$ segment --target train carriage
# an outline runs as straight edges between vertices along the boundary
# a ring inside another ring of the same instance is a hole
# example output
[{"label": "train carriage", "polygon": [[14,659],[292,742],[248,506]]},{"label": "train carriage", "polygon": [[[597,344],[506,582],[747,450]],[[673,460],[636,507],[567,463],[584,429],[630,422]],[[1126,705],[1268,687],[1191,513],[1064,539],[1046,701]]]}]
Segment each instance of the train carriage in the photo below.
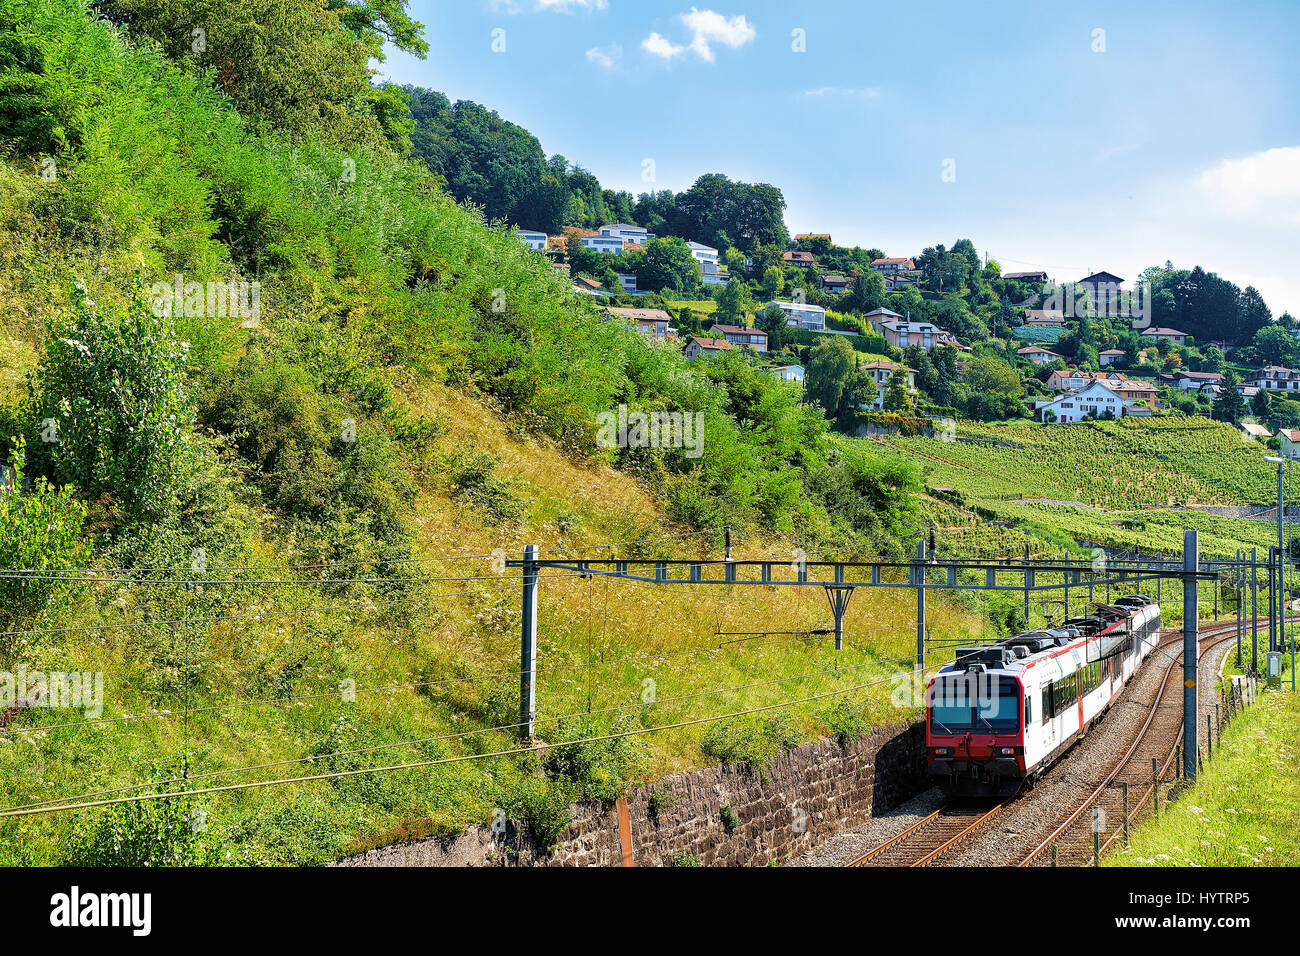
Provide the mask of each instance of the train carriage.
[{"label": "train carriage", "polygon": [[954,662],[942,668],[929,685],[926,700],[927,761],[929,772],[949,793],[996,796],[1011,795],[1039,776],[1108,710],[1159,642],[1160,608],[1152,599],[1135,594],[1110,604],[1090,604],[1088,613],[1050,628],[1025,632],[994,645],[958,649]]}]

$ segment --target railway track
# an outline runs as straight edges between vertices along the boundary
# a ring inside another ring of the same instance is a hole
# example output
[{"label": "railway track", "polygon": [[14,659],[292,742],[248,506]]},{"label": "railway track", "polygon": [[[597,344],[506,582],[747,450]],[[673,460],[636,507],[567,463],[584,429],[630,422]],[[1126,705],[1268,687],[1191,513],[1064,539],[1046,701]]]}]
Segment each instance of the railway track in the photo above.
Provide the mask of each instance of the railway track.
[{"label": "railway track", "polygon": [[[1098,809],[1104,825],[1100,840],[1102,853],[1123,835],[1124,783],[1129,783],[1129,817],[1135,816],[1151,801],[1155,788],[1151,770],[1151,757],[1156,757],[1159,780],[1168,776],[1182,738],[1182,693],[1179,649],[1170,661],[1155,700],[1132,744],[1082,805],[1073,810],[1047,838],[1029,849],[1019,866],[1053,863],[1077,866],[1092,860],[1093,807]],[[1020,796],[991,805],[948,803],[885,842],[848,861],[844,866],[929,866],[982,831]],[[1235,637],[1235,622],[1202,626],[1199,644],[1203,651]],[[1182,644],[1182,631],[1169,632],[1158,645],[1166,653]],[[1053,844],[1058,847],[1056,861],[1050,857]]]},{"label": "railway track", "polygon": [[[1138,816],[1155,798],[1158,787],[1177,774],[1176,760],[1183,737],[1183,716],[1181,632],[1175,632],[1159,644],[1162,649],[1179,647],[1169,662],[1153,704],[1132,743],[1111,767],[1103,781],[1042,840],[1030,848],[1018,862],[1018,866],[1053,865],[1076,866],[1089,864],[1124,837],[1126,812],[1130,820]],[[1198,644],[1202,654],[1235,637],[1236,622],[1203,626]]]},{"label": "railway track", "polygon": [[928,866],[979,831],[997,815],[1006,803],[999,803],[987,808],[953,803],[945,805],[894,837],[848,862],[845,866]]}]

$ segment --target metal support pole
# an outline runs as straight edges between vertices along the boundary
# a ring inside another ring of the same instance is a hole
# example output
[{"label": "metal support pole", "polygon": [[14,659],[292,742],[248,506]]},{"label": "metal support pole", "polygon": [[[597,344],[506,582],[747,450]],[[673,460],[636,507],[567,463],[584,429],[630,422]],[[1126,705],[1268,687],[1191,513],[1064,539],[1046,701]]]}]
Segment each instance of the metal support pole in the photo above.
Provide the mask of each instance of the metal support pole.
[{"label": "metal support pole", "polygon": [[1251,671],[1252,675],[1258,673],[1257,651],[1258,633],[1257,598],[1257,549],[1252,547],[1251,552],[1251,622],[1252,644],[1252,666]]},{"label": "metal support pole", "polygon": [[1130,843],[1129,798],[1129,784],[1126,780],[1122,785],[1123,791],[1123,814],[1124,840],[1126,847]]},{"label": "metal support pole", "polygon": [[1184,533],[1183,625],[1184,641],[1184,693],[1183,722],[1188,759],[1185,770],[1185,778],[1194,781],[1196,774],[1195,761],[1189,757],[1197,751],[1196,733],[1197,729],[1198,625],[1199,606],[1197,581],[1194,576],[1199,566],[1199,551],[1198,532],[1194,529],[1186,529]]},{"label": "metal support pole", "polygon": [[1269,651],[1277,650],[1277,597],[1275,548],[1271,545],[1269,550],[1268,571],[1269,607]]},{"label": "metal support pole", "polygon": [[1207,712],[1206,716],[1207,724],[1207,758],[1211,760],[1213,755],[1214,735],[1214,725],[1211,715]]},{"label": "metal support pole", "polygon": [[[1066,570],[1063,574],[1064,582],[1064,591],[1065,619],[1069,619],[1070,615],[1070,571]],[[1064,556],[1064,562],[1068,565],[1070,556],[1067,549]]]},{"label": "metal support pole", "polygon": [[925,541],[918,541],[917,550],[916,582],[917,592],[917,665],[919,674],[923,676],[925,664],[926,589],[925,572]]},{"label": "metal support pole", "polygon": [[522,569],[522,612],[520,678],[520,705],[519,736],[525,740],[532,739],[536,714],[535,698],[536,694],[535,679],[537,650],[538,569],[536,563],[540,549],[535,545],[527,545],[524,549],[524,565]]},{"label": "metal support pole", "polygon": [[1242,595],[1244,578],[1241,566],[1242,552],[1239,548],[1236,555],[1237,562],[1235,587],[1236,603],[1236,641],[1237,645],[1236,664],[1237,669],[1241,670],[1242,662],[1243,619],[1242,610]]},{"label": "metal support pole", "polygon": [[835,622],[835,646],[837,651],[842,650],[843,644],[843,622],[854,588],[830,585],[826,585],[825,590],[830,603]]},{"label": "metal support pole", "polygon": [[1025,564],[1024,579],[1024,585],[1023,608],[1025,628],[1030,629],[1029,615],[1030,573],[1028,566],[1030,559],[1030,546],[1026,543],[1024,551],[1024,560]]},{"label": "metal support pole", "polygon": [[1158,821],[1159,815],[1159,780],[1157,762],[1156,758],[1152,756],[1153,792],[1153,805],[1155,817]]}]

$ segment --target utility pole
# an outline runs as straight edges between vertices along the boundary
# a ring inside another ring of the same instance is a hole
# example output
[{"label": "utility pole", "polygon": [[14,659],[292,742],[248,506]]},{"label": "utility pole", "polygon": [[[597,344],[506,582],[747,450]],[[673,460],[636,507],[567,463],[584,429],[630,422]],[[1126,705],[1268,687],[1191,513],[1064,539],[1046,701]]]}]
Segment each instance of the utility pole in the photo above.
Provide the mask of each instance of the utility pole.
[{"label": "utility pole", "polygon": [[1198,583],[1195,576],[1199,566],[1199,552],[1198,531],[1188,528],[1184,531],[1183,578],[1184,685],[1183,720],[1185,751],[1185,779],[1194,780],[1196,776],[1198,692]]},{"label": "utility pole", "polygon": [[918,672],[923,676],[925,661],[926,592],[925,569],[925,544],[924,540],[919,540],[917,546],[917,562],[915,570],[917,593],[917,660]]},{"label": "utility pole", "polygon": [[1242,664],[1243,621],[1242,608],[1242,597],[1244,577],[1242,565],[1243,551],[1238,549],[1236,555],[1237,565],[1235,571],[1236,619],[1236,641],[1237,645],[1236,666],[1240,671]]},{"label": "utility pole", "polygon": [[1258,674],[1257,658],[1258,642],[1257,603],[1257,553],[1256,548],[1252,547],[1251,552],[1251,620],[1252,642],[1252,665],[1251,672],[1252,676]]},{"label": "utility pole", "polygon": [[526,545],[524,551],[524,560],[522,570],[522,616],[520,672],[520,706],[519,735],[523,740],[529,740],[533,737],[536,713],[535,699],[536,695],[535,681],[537,650],[538,569],[537,564],[539,549],[537,545]]},{"label": "utility pole", "polygon": [[1030,627],[1029,613],[1030,591],[1033,581],[1032,571],[1027,566],[1030,559],[1030,545],[1026,543],[1024,551],[1026,568],[1024,574],[1023,611],[1024,615],[1025,627],[1028,631]]}]

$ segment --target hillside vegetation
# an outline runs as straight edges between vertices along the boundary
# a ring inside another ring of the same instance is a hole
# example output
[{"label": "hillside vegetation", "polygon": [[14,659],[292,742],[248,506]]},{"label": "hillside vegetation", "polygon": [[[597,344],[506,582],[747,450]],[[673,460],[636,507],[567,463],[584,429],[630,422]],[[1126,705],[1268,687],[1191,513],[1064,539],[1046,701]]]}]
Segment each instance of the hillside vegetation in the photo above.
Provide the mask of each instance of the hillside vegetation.
[{"label": "hillside vegetation", "polygon": [[[797,392],[737,359],[697,368],[601,315],[519,241],[448,198],[425,167],[407,157],[402,123],[357,73],[314,75],[311,58],[346,33],[363,59],[377,28],[359,7],[284,3],[285,29],[246,49],[234,24],[258,5],[108,4],[106,21],[76,0],[0,0],[0,454],[16,469],[0,500],[3,669],[102,675],[102,713],[13,703],[0,727],[0,801],[7,809],[75,796],[101,800],[325,774],[328,779],[2,819],[3,863],[320,862],[352,849],[491,820],[498,808],[544,841],[554,838],[572,799],[604,799],[674,768],[727,759],[755,766],[806,737],[854,733],[912,713],[890,703],[891,677],[907,666],[914,640],[908,603],[857,595],[849,613],[846,651],[827,650],[829,613],[821,589],[643,587],[555,573],[542,582],[538,735],[551,743],[625,732],[635,736],[485,760],[481,756],[517,746],[519,578],[500,561],[537,542],[551,555],[719,558],[723,524],[734,527],[738,557],[824,552],[903,555],[929,520],[914,466],[871,450],[830,444],[820,413],[800,406]],[[619,406],[704,415],[705,453],[598,446],[596,416]],[[334,84],[321,110],[289,112],[266,100],[256,78],[281,68],[305,85]],[[209,17],[209,60],[148,42],[200,12]],[[257,314],[213,311],[209,283],[259,282]],[[981,633],[984,618],[971,607],[932,605],[932,628],[955,639]],[[834,692],[799,706],[649,734],[653,728]],[[418,769],[345,775],[409,762]]]}]

